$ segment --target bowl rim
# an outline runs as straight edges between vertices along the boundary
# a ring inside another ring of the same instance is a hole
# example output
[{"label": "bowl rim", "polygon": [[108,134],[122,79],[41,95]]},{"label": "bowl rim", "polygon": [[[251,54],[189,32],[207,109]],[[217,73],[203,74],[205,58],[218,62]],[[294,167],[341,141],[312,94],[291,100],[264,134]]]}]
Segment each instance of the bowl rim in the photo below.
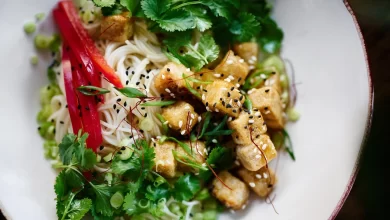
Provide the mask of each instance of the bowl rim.
[{"label": "bowl rim", "polygon": [[[355,164],[350,177],[342,195],[333,211],[328,219],[330,220],[334,220],[337,216],[343,206],[351,191],[356,179],[358,173],[361,167],[361,160],[363,151],[367,145],[368,138],[371,130],[373,113],[374,102],[374,92],[372,78],[372,74],[368,60],[368,56],[367,51],[365,40],[362,33],[361,28],[358,22],[355,14],[349,3],[349,0],[343,0],[344,5],[350,14],[352,18],[359,36],[361,43],[365,60],[367,73],[368,77],[369,91],[369,96],[368,113],[366,121],[366,125],[364,135]],[[4,206],[0,200],[0,213],[7,219],[11,219],[9,214],[5,210]]]},{"label": "bowl rim", "polygon": [[361,167],[361,160],[363,151],[367,145],[369,135],[371,130],[373,113],[374,101],[374,92],[372,78],[372,73],[370,70],[370,66],[368,61],[368,57],[366,45],[365,40],[362,33],[361,28],[358,22],[355,14],[349,3],[349,0],[343,0],[344,5],[350,14],[352,18],[359,36],[361,43],[365,59],[366,66],[368,78],[369,88],[369,98],[368,113],[366,121],[366,125],[363,140],[361,144],[357,158],[353,169],[347,185],[345,188],[343,193],[339,201],[328,219],[330,220],[334,220],[337,216],[343,206],[351,191],[356,179],[358,173]]}]

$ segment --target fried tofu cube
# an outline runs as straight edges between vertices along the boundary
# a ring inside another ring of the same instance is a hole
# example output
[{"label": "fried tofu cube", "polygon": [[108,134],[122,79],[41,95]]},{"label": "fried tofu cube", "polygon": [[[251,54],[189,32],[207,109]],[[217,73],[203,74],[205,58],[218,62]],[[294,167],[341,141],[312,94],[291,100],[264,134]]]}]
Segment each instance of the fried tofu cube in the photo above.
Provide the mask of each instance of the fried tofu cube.
[{"label": "fried tofu cube", "polygon": [[265,134],[261,134],[259,138],[253,140],[255,144],[256,142],[256,145],[252,143],[247,145],[238,145],[236,149],[237,156],[242,165],[247,169],[251,171],[256,171],[263,167],[273,159],[277,156],[277,152],[269,136]]},{"label": "fried tofu cube", "polygon": [[238,87],[243,84],[249,72],[249,68],[248,66],[242,58],[238,56],[235,56],[233,51],[229,50],[222,61],[214,70],[216,73],[217,78],[231,83],[235,86]]},{"label": "fried tofu cube", "polygon": [[264,86],[269,87],[271,87],[275,89],[279,94],[280,96],[282,93],[282,89],[280,77],[280,74],[276,72],[272,72],[275,74],[273,74],[268,78],[265,80],[264,85]]},{"label": "fried tofu cube", "polygon": [[[205,161],[206,156],[207,158],[207,152],[204,141],[194,141],[190,143],[190,141],[185,141],[184,143],[188,145],[191,149],[192,147],[192,153],[193,157],[190,156],[181,146],[177,145],[177,147],[176,151],[179,158],[185,162],[187,162],[185,158],[186,157],[197,163],[202,165]],[[191,167],[183,163],[179,162],[178,163],[178,168],[180,171],[187,172],[196,171]],[[181,157],[180,156],[180,155],[184,155],[185,157]]]},{"label": "fried tofu cube", "polygon": [[[228,171],[223,171],[218,174],[219,179],[215,178],[212,183],[213,188],[212,193],[217,199],[227,207],[237,210],[242,208],[246,203],[248,199],[249,195],[249,190],[246,184],[239,179],[230,174]],[[229,188],[225,187],[228,186]]]},{"label": "fried tofu cube", "polygon": [[272,190],[277,180],[274,172],[269,168],[264,167],[256,171],[250,171],[244,168],[240,168],[237,173],[240,178],[247,184],[248,184],[249,188],[253,190],[257,195],[263,198],[267,197]]},{"label": "fried tofu cube", "polygon": [[251,141],[251,135],[253,139],[259,138],[261,134],[265,134],[267,130],[267,127],[259,110],[254,108],[250,113],[244,111],[240,113],[239,117],[231,121],[228,121],[228,128],[235,131],[232,134],[233,141],[237,144],[241,144],[241,145],[253,143]]},{"label": "fried tofu cube", "polygon": [[176,149],[176,142],[166,141],[162,144],[158,143],[154,143],[155,149],[155,160],[154,158],[155,164],[152,170],[154,170],[163,176],[169,178],[175,177],[176,174],[177,164],[172,151]]},{"label": "fried tofu cube", "polygon": [[234,47],[234,51],[238,56],[242,58],[248,63],[252,65],[254,65],[257,61],[257,60],[259,53],[259,45],[255,42],[243,42],[245,43],[235,44]]},{"label": "fried tofu cube", "polygon": [[101,33],[100,38],[112,41],[119,42],[124,42],[130,38],[133,34],[133,25],[129,16],[129,12],[125,13],[124,13],[116,15],[107,16],[103,17],[102,21],[101,22],[100,29]]},{"label": "fried tofu cube", "polygon": [[282,104],[279,93],[277,92],[275,88],[271,87],[265,87],[258,89],[253,89],[248,91],[249,97],[252,102],[253,107],[258,108],[263,116],[268,127],[275,129],[282,129],[284,126],[283,111]]},{"label": "fried tofu cube", "polygon": [[233,117],[238,117],[242,109],[242,106],[246,98],[241,94],[239,90],[234,87],[231,83],[220,80],[215,80],[212,84],[208,84],[202,95],[202,101],[205,105],[207,110],[223,113]]},{"label": "fried tofu cube", "polygon": [[[175,94],[179,95],[183,95],[188,94],[188,89],[187,89],[185,80],[183,78],[183,74],[188,76],[194,74],[190,70],[183,65],[171,62],[164,66],[154,80],[154,84],[158,92],[171,97],[175,98]],[[187,81],[192,88],[193,82],[188,80]]]},{"label": "fried tofu cube", "polygon": [[182,101],[178,101],[178,102],[163,108],[162,111],[162,115],[167,122],[168,120],[168,123],[169,127],[175,130],[180,132],[183,135],[188,134],[187,132],[192,130],[192,129],[196,124],[198,121],[198,117],[199,115],[195,112],[194,107],[190,104],[186,102]]}]

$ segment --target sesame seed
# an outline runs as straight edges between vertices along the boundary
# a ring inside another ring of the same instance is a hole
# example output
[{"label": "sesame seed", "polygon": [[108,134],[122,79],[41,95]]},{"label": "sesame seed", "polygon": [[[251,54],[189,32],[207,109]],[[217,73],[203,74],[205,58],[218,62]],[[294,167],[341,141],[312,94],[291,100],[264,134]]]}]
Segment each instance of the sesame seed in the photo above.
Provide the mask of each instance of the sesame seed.
[{"label": "sesame seed", "polygon": [[215,112],[219,112],[219,109],[215,109]]},{"label": "sesame seed", "polygon": [[234,87],[231,87],[230,90],[233,91],[234,89]]},{"label": "sesame seed", "polygon": [[100,146],[100,148],[98,149],[103,150],[104,148],[104,146]]},{"label": "sesame seed", "polygon": [[217,143],[217,140],[216,139],[212,139],[212,143]]},{"label": "sesame seed", "polygon": [[215,108],[217,103],[214,103],[213,106],[213,108]]},{"label": "sesame seed", "polygon": [[223,80],[230,83],[231,81],[231,79],[227,78],[225,79]]},{"label": "sesame seed", "polygon": [[241,100],[242,102],[243,96],[242,94],[239,98],[240,102]]},{"label": "sesame seed", "polygon": [[189,72],[190,70],[190,68],[187,68],[186,71]]},{"label": "sesame seed", "polygon": [[259,159],[261,156],[259,154],[254,157],[257,159]]},{"label": "sesame seed", "polygon": [[237,110],[234,109],[233,112],[236,113],[237,113]]},{"label": "sesame seed", "polygon": [[64,121],[60,121],[60,124],[64,124]]},{"label": "sesame seed", "polygon": [[127,86],[129,84],[129,80],[127,80],[126,83]]},{"label": "sesame seed", "polygon": [[248,94],[250,94],[254,92],[254,89],[252,89],[248,91]]},{"label": "sesame seed", "polygon": [[229,116],[228,121],[232,121],[232,117],[230,117]]},{"label": "sesame seed", "polygon": [[115,112],[119,113],[120,111],[120,109],[116,109],[118,110]]},{"label": "sesame seed", "polygon": [[183,121],[181,119],[178,124],[180,128],[182,127],[183,123]]},{"label": "sesame seed", "polygon": [[195,117],[195,115],[193,114],[191,114],[191,118],[194,119]]},{"label": "sesame seed", "polygon": [[242,59],[239,60],[240,63],[244,63],[244,60]]},{"label": "sesame seed", "polygon": [[167,87],[165,90],[167,93],[171,93],[171,92]]},{"label": "sesame seed", "polygon": [[265,150],[267,148],[267,144],[263,144],[262,149],[263,150]]},{"label": "sesame seed", "polygon": [[170,72],[170,68],[167,68],[167,71]]},{"label": "sesame seed", "polygon": [[209,103],[207,102],[206,101],[205,106],[208,106]]},{"label": "sesame seed", "polygon": [[201,122],[202,118],[201,116],[198,116],[198,122]]},{"label": "sesame seed", "polygon": [[205,95],[203,93],[202,98],[203,102],[205,99]]},{"label": "sesame seed", "polygon": [[269,114],[270,112],[268,109],[265,113],[264,111],[264,114]]},{"label": "sesame seed", "polygon": [[240,162],[237,160],[236,159],[234,163],[238,166],[240,166]]},{"label": "sesame seed", "polygon": [[234,86],[239,87],[240,87],[240,84],[238,83]]},{"label": "sesame seed", "polygon": [[185,110],[189,110],[190,108],[189,104],[188,106],[187,104],[184,108]]},{"label": "sesame seed", "polygon": [[140,83],[141,82],[136,82],[137,87]]},{"label": "sesame seed", "polygon": [[222,101],[222,105],[225,106],[226,102],[225,104],[225,101]]},{"label": "sesame seed", "polygon": [[186,132],[186,130],[182,130],[181,133],[181,135],[184,135]]},{"label": "sesame seed", "polygon": [[192,125],[193,120],[192,118],[189,122],[190,125]]},{"label": "sesame seed", "polygon": [[166,121],[162,124],[166,124],[165,125],[169,123],[170,122]]},{"label": "sesame seed", "polygon": [[214,76],[218,78],[221,77],[221,74],[214,74]]},{"label": "sesame seed", "polygon": [[229,91],[227,94],[227,97],[230,97],[231,95]]},{"label": "sesame seed", "polygon": [[207,90],[205,89],[202,90],[207,93]]},{"label": "sesame seed", "polygon": [[163,73],[161,77],[163,78],[161,79],[165,79],[165,75]]},{"label": "sesame seed", "polygon": [[257,111],[254,115],[256,116],[260,116],[260,112]]},{"label": "sesame seed", "polygon": [[246,204],[245,203],[242,207],[242,209],[245,209],[246,208]]},{"label": "sesame seed", "polygon": [[148,117],[146,116],[149,114],[145,113],[144,117]]},{"label": "sesame seed", "polygon": [[233,61],[229,59],[229,60],[226,61],[226,64],[231,65],[229,64],[233,64]]},{"label": "sesame seed", "polygon": [[268,178],[268,174],[267,173],[263,173],[263,176],[266,180]]},{"label": "sesame seed", "polygon": [[255,122],[253,121],[255,120],[252,119],[248,120],[249,125],[250,124],[253,124]]},{"label": "sesame seed", "polygon": [[116,108],[116,104],[114,104],[113,107],[114,111]]},{"label": "sesame seed", "polygon": [[265,91],[267,94],[270,90],[271,89],[266,89]]},{"label": "sesame seed", "polygon": [[256,186],[254,182],[251,182],[249,183],[250,187],[254,188]]},{"label": "sesame seed", "polygon": [[130,72],[134,75],[135,73],[135,71]]},{"label": "sesame seed", "polygon": [[261,179],[263,177],[259,174],[257,174],[255,176],[257,179]]},{"label": "sesame seed", "polygon": [[239,83],[242,79],[242,77],[239,77],[238,80]]},{"label": "sesame seed", "polygon": [[209,107],[207,106],[206,105],[206,110],[209,111],[210,111]]},{"label": "sesame seed", "polygon": [[125,100],[124,105],[125,108],[127,106],[127,102]]}]

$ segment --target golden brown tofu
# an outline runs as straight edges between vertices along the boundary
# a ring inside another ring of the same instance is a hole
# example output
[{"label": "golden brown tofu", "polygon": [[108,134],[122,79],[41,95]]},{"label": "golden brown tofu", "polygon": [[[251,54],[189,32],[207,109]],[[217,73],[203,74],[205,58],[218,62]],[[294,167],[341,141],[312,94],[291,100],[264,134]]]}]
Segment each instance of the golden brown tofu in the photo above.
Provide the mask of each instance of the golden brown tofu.
[{"label": "golden brown tofu", "polygon": [[279,94],[280,96],[282,93],[282,88],[280,78],[280,74],[276,72],[273,72],[276,74],[272,74],[269,78],[266,79],[268,80],[265,80],[264,86],[269,87],[271,87],[275,89]]},{"label": "golden brown tofu", "polygon": [[267,130],[267,127],[264,122],[262,115],[258,109],[253,109],[250,114],[244,111],[240,113],[239,117],[231,121],[228,121],[228,128],[235,131],[232,134],[233,141],[237,144],[243,145],[252,143],[251,140],[251,135],[253,139],[259,138],[261,134],[265,134]]},{"label": "golden brown tofu", "polygon": [[[175,98],[175,94],[181,95],[189,93],[187,88],[185,81],[183,78],[183,72],[187,76],[194,74],[190,70],[183,65],[172,62],[170,62],[163,67],[160,71],[160,73],[156,76],[154,80],[154,84],[159,93]],[[193,86],[193,82],[187,80],[191,87]]]},{"label": "golden brown tofu", "polygon": [[238,56],[235,56],[233,51],[229,50],[225,57],[221,63],[215,68],[216,76],[217,78],[233,84],[234,86],[238,87],[238,86],[243,84],[249,72],[249,68],[248,66],[242,58]]},{"label": "golden brown tofu", "polygon": [[253,190],[257,195],[264,198],[265,197],[271,192],[277,180],[274,172],[269,168],[264,167],[256,171],[250,171],[244,168],[240,168],[237,173],[240,178],[247,184],[248,184],[249,188]]},{"label": "golden brown tofu", "polygon": [[186,102],[182,101],[178,101],[172,105],[162,108],[162,115],[167,122],[168,120],[168,126],[173,129],[180,132],[183,135],[188,134],[187,132],[192,130],[192,129],[196,124],[198,121],[198,117],[199,115],[195,112],[194,107],[190,104]]},{"label": "golden brown tofu", "polygon": [[161,144],[157,143],[152,143],[155,147],[155,160],[154,158],[155,164],[152,170],[154,170],[160,174],[165,177],[170,178],[174,177],[176,174],[177,163],[173,155],[172,150],[175,150],[176,146],[176,142],[166,141],[165,142]]},{"label": "golden brown tofu", "polygon": [[234,45],[234,51],[237,55],[245,60],[248,64],[253,65],[257,62],[257,60],[259,52],[259,47],[257,43],[255,42],[246,42],[242,43]]},{"label": "golden brown tofu", "polygon": [[248,92],[249,98],[252,102],[253,107],[258,108],[263,116],[266,123],[269,128],[277,129],[282,129],[284,126],[283,111],[282,104],[279,93],[272,87],[264,87],[259,89],[253,89]]},{"label": "golden brown tofu", "polygon": [[238,117],[242,109],[242,106],[246,98],[241,94],[239,90],[234,87],[231,83],[220,80],[215,80],[212,84],[208,84],[202,95],[202,101],[205,105],[207,110],[224,113],[230,116],[234,117]]},{"label": "golden brown tofu", "polygon": [[252,143],[247,145],[238,145],[236,149],[237,156],[242,165],[247,169],[251,171],[256,171],[263,167],[273,159],[277,156],[277,152],[273,144],[268,135],[263,134],[258,138],[253,140],[255,144],[256,142],[256,145]]},{"label": "golden brown tofu", "polygon": [[125,13],[103,17],[101,24],[100,30],[101,32],[100,38],[112,41],[119,42],[124,42],[130,38],[133,34],[133,25],[130,18],[129,17],[129,12]]},{"label": "golden brown tofu", "polygon": [[[249,196],[249,190],[245,183],[240,180],[232,175],[227,171],[223,171],[218,174],[218,176],[222,181],[222,182],[216,178],[213,180],[212,187],[213,185],[212,193],[217,199],[227,207],[237,210],[243,208],[247,201]],[[228,186],[229,188],[225,187]]]},{"label": "golden brown tofu", "polygon": [[[176,150],[180,159],[186,162],[187,162],[185,158],[184,157],[180,157],[180,155],[184,155],[189,158],[193,161],[201,165],[205,162],[205,158],[207,157],[207,151],[205,147],[205,143],[202,141],[197,141],[190,143],[190,141],[185,141],[184,143],[188,145],[192,149],[193,157],[186,153],[182,147],[178,145],[177,146]],[[191,167],[187,165],[180,162],[178,162],[178,169],[181,171],[185,172],[196,171]]]}]

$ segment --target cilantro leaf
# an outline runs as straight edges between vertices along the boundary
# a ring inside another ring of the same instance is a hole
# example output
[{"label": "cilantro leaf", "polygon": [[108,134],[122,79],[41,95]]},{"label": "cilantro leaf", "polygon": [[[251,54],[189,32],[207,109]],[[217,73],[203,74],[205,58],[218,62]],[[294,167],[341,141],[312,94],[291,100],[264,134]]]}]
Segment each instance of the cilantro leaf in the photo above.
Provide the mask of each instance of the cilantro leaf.
[{"label": "cilantro leaf", "polygon": [[128,9],[132,14],[133,15],[135,15],[139,9],[139,6],[140,0],[120,0],[120,4],[124,7]]},{"label": "cilantro leaf", "polygon": [[[219,146],[213,149],[209,155],[207,159],[207,163],[214,167],[214,171],[215,170],[229,169],[232,165],[234,160],[233,149]],[[199,176],[199,178],[203,179],[206,183],[211,178],[213,174],[212,174],[211,170],[201,170]]]},{"label": "cilantro leaf", "polygon": [[92,204],[92,200],[87,198],[85,198],[81,200],[74,200],[71,204],[70,209],[68,214],[68,218],[74,220],[81,220],[84,216],[91,208]]},{"label": "cilantro leaf", "polygon": [[123,210],[125,210],[126,214],[130,216],[135,214],[139,214],[138,205],[138,201],[134,192],[130,192],[125,196],[123,206]]},{"label": "cilantro leaf", "polygon": [[275,53],[279,51],[281,47],[281,43],[283,39],[284,35],[282,30],[281,30],[273,19],[269,17],[265,17],[267,18],[261,19],[262,29],[259,35],[258,40],[259,43],[262,49],[262,51],[264,51],[268,53]]},{"label": "cilantro leaf", "polygon": [[205,8],[198,6],[187,6],[184,10],[188,11],[192,17],[194,21],[194,23],[197,29],[201,32],[203,32],[208,29],[211,28],[212,24],[212,22],[210,16],[208,16],[207,11]]},{"label": "cilantro leaf", "polygon": [[108,217],[113,215],[113,210],[110,203],[111,194],[110,187],[106,185],[103,184],[99,185],[95,185],[91,183],[93,191],[94,191],[96,197],[95,198],[95,207],[98,213]]},{"label": "cilantro leaf", "polygon": [[145,195],[146,198],[152,201],[157,201],[163,198],[169,199],[171,194],[170,189],[168,184],[161,184],[158,186],[157,187],[152,184],[150,185],[148,185],[146,189],[147,189],[147,193]]},{"label": "cilantro leaf", "polygon": [[218,46],[211,35],[203,35],[200,40],[198,47],[198,49],[199,53],[203,55],[208,62],[209,63],[217,59],[220,51]]},{"label": "cilantro leaf", "polygon": [[[203,4],[209,7],[209,9],[213,12],[215,16],[225,18],[229,20],[232,18],[232,11],[234,11],[234,7],[239,5],[236,0],[228,1],[230,0],[201,0],[202,4]],[[236,3],[231,3],[234,2]]]},{"label": "cilantro leaf", "polygon": [[117,0],[92,0],[95,5],[99,7],[110,7],[114,5],[116,1]]},{"label": "cilantro leaf", "polygon": [[73,134],[68,134],[64,136],[60,144],[59,145],[59,152],[60,158],[63,164],[67,165],[70,164],[71,161],[73,157],[73,154],[75,150],[74,143],[76,139],[76,136]]},{"label": "cilantro leaf", "polygon": [[66,190],[65,181],[65,170],[62,170],[56,178],[55,184],[54,187],[55,192],[57,196],[57,200],[61,199],[65,194]]},{"label": "cilantro leaf", "polygon": [[168,0],[144,0],[141,2],[141,6],[143,10],[146,17],[154,21],[155,21],[159,20],[168,9],[169,9],[170,5]]},{"label": "cilantro leaf", "polygon": [[187,201],[193,198],[194,196],[201,188],[200,180],[193,175],[191,174],[187,174],[183,176],[182,176],[176,181],[175,186],[174,195],[173,195],[176,200],[181,201],[185,200]]},{"label": "cilantro leaf", "polygon": [[245,13],[240,13],[237,18],[233,20],[234,21],[230,24],[229,31],[233,34],[234,38],[233,39],[240,42],[250,41],[253,36],[260,31],[260,24],[256,19],[256,18],[253,14],[247,13],[243,12]]},{"label": "cilantro leaf", "polygon": [[167,31],[171,32],[176,31],[184,31],[189,29],[193,29],[195,27],[195,23],[194,19],[188,11],[180,10],[173,10],[165,13],[157,22],[158,23],[160,27]]}]

